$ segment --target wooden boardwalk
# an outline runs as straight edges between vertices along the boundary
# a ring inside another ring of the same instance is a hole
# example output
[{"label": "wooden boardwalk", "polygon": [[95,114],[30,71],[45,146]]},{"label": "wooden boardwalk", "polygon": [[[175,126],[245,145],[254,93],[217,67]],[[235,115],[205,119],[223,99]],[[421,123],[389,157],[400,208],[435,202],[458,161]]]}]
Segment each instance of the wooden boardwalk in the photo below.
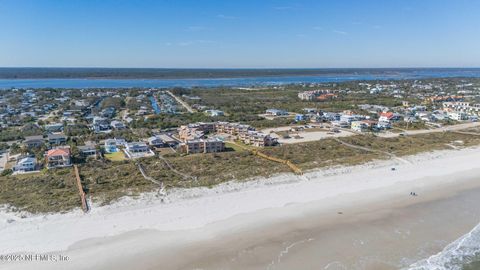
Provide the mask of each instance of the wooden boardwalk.
[{"label": "wooden boardwalk", "polygon": [[73,167],[75,175],[77,187],[80,195],[81,201],[82,210],[86,213],[87,212],[90,210],[88,203],[86,199],[86,195],[83,189],[79,172],[77,165],[73,165]]},{"label": "wooden boardwalk", "polygon": [[291,161],[278,158],[270,156],[264,153],[263,153],[256,149],[251,149],[237,143],[233,141],[228,142],[236,145],[246,150],[251,152],[255,155],[268,160],[275,162],[284,164],[288,166],[295,174],[299,175],[303,175],[303,171],[296,165],[291,162]]}]

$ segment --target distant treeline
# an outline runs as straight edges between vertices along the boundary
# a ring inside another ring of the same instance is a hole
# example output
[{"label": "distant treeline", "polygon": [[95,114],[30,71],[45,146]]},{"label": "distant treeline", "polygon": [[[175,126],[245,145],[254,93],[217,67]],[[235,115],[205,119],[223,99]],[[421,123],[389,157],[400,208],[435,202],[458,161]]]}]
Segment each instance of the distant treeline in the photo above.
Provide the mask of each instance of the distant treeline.
[{"label": "distant treeline", "polygon": [[341,69],[241,69],[182,69],[160,68],[0,68],[0,79],[29,79],[52,78],[61,78],[65,79],[72,78],[100,78],[123,79],[169,79],[202,78],[224,78],[247,77],[270,76],[301,76],[324,75],[349,74],[395,74],[399,72],[423,70],[421,69]]}]

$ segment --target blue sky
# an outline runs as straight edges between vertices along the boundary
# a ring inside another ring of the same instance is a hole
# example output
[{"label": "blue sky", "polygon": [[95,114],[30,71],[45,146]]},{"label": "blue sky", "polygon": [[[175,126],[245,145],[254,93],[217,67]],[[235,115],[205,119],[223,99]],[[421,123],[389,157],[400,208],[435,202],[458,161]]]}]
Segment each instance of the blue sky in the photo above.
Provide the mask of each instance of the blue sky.
[{"label": "blue sky", "polygon": [[190,67],[206,68],[219,67],[235,68],[290,67],[320,68],[325,67],[480,67],[480,1],[468,0],[369,0],[361,1],[347,0],[325,1],[303,0],[295,1],[273,0],[163,0],[151,1],[101,0],[0,0],[0,66],[11,67],[171,67],[179,68]]}]

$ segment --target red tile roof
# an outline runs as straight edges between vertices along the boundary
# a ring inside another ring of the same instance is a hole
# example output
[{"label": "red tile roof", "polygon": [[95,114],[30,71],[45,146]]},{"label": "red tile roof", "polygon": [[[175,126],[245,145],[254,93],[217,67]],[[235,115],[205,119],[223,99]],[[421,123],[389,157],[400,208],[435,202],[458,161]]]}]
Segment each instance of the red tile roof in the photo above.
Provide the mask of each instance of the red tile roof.
[{"label": "red tile roof", "polygon": [[394,116],[393,112],[383,112],[379,114],[381,115],[379,116],[387,117],[387,119],[390,119],[394,117]]},{"label": "red tile roof", "polygon": [[65,156],[69,156],[70,154],[70,149],[66,148],[55,148],[57,149],[52,149],[47,152],[47,156],[59,156],[57,155]]}]

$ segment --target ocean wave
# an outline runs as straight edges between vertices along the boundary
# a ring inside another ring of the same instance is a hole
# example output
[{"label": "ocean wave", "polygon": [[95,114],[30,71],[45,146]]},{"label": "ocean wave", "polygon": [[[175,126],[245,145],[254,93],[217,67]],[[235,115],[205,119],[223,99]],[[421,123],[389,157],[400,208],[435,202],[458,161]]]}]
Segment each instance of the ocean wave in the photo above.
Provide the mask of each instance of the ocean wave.
[{"label": "ocean wave", "polygon": [[480,254],[480,222],[468,233],[448,245],[440,252],[426,259],[421,260],[403,269],[414,270],[458,270],[462,269],[464,265],[468,264],[475,260]]}]

